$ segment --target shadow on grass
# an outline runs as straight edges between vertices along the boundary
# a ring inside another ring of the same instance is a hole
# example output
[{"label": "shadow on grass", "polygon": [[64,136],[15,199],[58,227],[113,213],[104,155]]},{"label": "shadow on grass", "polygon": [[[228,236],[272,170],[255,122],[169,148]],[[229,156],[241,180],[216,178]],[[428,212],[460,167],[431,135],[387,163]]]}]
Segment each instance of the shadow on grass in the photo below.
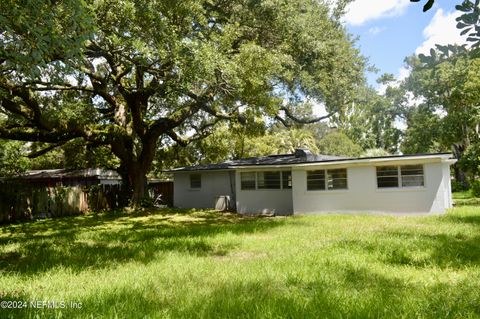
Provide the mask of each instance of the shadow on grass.
[{"label": "shadow on grass", "polygon": [[[480,226],[480,215],[447,215],[443,217],[443,221],[450,222],[461,223],[470,224],[478,226]],[[478,207],[479,212],[480,211],[480,207]]]},{"label": "shadow on grass", "polygon": [[374,240],[350,240],[342,241],[339,245],[342,249],[355,251],[356,250],[362,250],[367,252],[385,264],[394,265],[402,265],[422,268],[427,267],[452,268],[461,269],[467,266],[480,266],[480,234],[472,236],[468,236],[461,233],[453,234],[423,234],[417,231],[389,231],[387,232],[381,232],[379,237]]},{"label": "shadow on grass", "polygon": [[264,281],[240,283],[230,283],[218,286],[215,290],[186,307],[173,309],[172,317],[179,318],[396,318],[400,317],[447,318],[456,318],[480,313],[478,305],[480,298],[475,291],[479,287],[464,282],[452,285],[437,284],[427,287],[417,284],[411,284],[395,278],[382,275],[365,268],[358,268],[352,265],[335,265],[335,269],[318,269],[319,272],[327,272],[335,275],[334,280],[320,278],[310,281],[298,281],[294,284],[285,286],[285,283],[273,281]]},{"label": "shadow on grass", "polygon": [[[319,276],[312,280],[298,280],[292,283],[282,278],[219,282],[212,286],[200,286],[193,296],[183,291],[174,295],[164,294],[148,287],[112,289],[99,295],[91,295],[81,299],[82,309],[63,309],[62,315],[69,318],[86,318],[92,316],[99,318],[112,318],[122,313],[122,317],[135,318],[155,318],[159,317],[180,318],[400,318],[443,318],[476,317],[480,315],[478,285],[466,282],[460,282],[448,285],[439,283],[427,286],[405,282],[395,278],[376,273],[369,269],[347,264],[336,264],[327,268],[318,269],[319,273],[326,272],[334,277],[327,279]],[[15,318],[39,317],[53,317],[54,309],[28,309],[21,312],[17,311]]]},{"label": "shadow on grass", "polygon": [[253,218],[244,218],[231,214],[223,214],[215,212],[183,211],[174,215],[172,209],[154,214],[147,213],[127,216],[125,214],[89,216],[56,219],[3,227],[0,236],[0,249],[11,244],[16,248],[0,253],[0,267],[2,271],[32,274],[49,270],[54,267],[61,266],[78,272],[87,267],[105,267],[118,265],[123,262],[134,261],[148,263],[163,252],[177,252],[202,256],[218,254],[222,255],[234,248],[231,242],[215,242],[211,239],[219,234],[232,233],[248,233],[261,232],[283,224],[284,220],[277,220]]},{"label": "shadow on grass", "polygon": [[455,268],[459,269],[467,266],[480,265],[480,251],[479,247],[480,241],[480,235],[469,237],[459,234],[455,235],[439,234],[422,234],[406,232],[401,232],[397,233],[390,233],[391,236],[396,236],[403,239],[412,244],[408,245],[400,245],[391,249],[387,254],[386,262],[391,264],[408,265],[419,267],[427,267],[434,266],[442,268]]}]

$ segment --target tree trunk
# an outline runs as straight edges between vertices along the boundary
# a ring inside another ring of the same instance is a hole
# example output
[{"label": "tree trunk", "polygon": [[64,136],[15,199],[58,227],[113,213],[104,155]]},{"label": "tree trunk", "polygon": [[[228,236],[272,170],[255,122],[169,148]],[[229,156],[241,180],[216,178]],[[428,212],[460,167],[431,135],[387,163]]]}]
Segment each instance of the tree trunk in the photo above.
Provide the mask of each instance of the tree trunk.
[{"label": "tree trunk", "polygon": [[137,207],[141,206],[143,200],[145,200],[148,196],[146,171],[139,163],[133,162],[128,165],[128,182],[130,190],[129,189],[130,197],[130,201],[129,205],[133,207]]},{"label": "tree trunk", "polygon": [[457,161],[454,165],[453,164],[455,181],[459,183],[464,189],[468,189],[468,182],[466,173],[461,168],[458,164],[461,159],[466,148],[464,145],[457,144],[453,144],[452,146],[455,157]]},{"label": "tree trunk", "polygon": [[141,167],[142,166],[135,162],[123,162],[117,172],[121,175],[122,181],[122,196],[121,196],[123,200],[120,204],[123,206],[128,206],[137,207],[141,206],[143,200],[149,197],[147,183],[147,171]]},{"label": "tree trunk", "polygon": [[458,162],[453,165],[454,171],[454,175],[456,182],[457,182],[461,185],[463,189],[468,189],[468,181],[465,172],[458,166]]}]

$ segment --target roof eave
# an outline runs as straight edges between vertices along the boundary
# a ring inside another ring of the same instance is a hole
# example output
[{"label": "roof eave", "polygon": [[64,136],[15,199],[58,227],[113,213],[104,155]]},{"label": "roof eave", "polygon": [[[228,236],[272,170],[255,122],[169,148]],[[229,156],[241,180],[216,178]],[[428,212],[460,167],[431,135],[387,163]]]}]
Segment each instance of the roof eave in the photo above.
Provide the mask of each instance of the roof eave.
[{"label": "roof eave", "polygon": [[186,168],[182,168],[166,171],[165,172],[171,173],[207,171],[228,171],[238,169],[247,169],[258,168],[260,169],[292,167],[303,167],[325,165],[359,165],[385,163],[390,163],[411,161],[424,161],[437,162],[437,161],[450,164],[454,164],[457,160],[453,158],[451,153],[438,153],[436,154],[424,154],[404,155],[400,155],[376,157],[354,158],[331,159],[329,160],[313,161],[294,163],[288,163],[266,164],[259,163],[243,165],[232,165],[224,167],[214,168],[215,167],[205,168],[196,168],[192,167]]}]

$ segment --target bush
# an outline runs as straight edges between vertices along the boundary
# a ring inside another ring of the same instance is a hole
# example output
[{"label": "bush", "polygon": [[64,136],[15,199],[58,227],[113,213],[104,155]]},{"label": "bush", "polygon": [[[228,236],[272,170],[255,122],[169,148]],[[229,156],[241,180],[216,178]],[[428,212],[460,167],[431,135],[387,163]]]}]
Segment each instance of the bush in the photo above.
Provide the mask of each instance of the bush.
[{"label": "bush", "polygon": [[467,188],[461,183],[457,181],[453,180],[452,179],[451,184],[452,192],[461,192],[466,190],[469,188]]},{"label": "bush", "polygon": [[476,197],[480,197],[480,180],[476,180],[471,183],[471,191],[473,196]]}]

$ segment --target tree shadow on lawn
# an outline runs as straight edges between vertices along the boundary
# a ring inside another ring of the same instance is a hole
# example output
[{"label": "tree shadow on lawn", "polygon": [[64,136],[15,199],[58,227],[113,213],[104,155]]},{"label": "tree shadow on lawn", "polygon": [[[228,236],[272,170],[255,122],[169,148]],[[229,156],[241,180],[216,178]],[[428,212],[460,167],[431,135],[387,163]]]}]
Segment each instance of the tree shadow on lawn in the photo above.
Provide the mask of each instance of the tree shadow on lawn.
[{"label": "tree shadow on lawn", "polygon": [[[450,222],[461,223],[469,224],[477,226],[480,226],[480,215],[449,215],[447,214],[446,216],[442,216],[441,219],[446,222]],[[480,211],[480,207],[478,207],[479,212]]]},{"label": "tree shadow on lawn", "polygon": [[[391,264],[410,265],[418,267],[425,267],[436,266],[442,268],[455,268],[459,269],[468,266],[480,266],[480,235],[472,237],[465,236],[461,234],[454,235],[442,234],[422,234],[407,232],[389,233],[404,239],[413,243],[409,247],[401,246],[395,248],[391,250],[386,261]],[[423,257],[419,258],[415,256],[415,252],[425,253]]]},{"label": "tree shadow on lawn", "polygon": [[123,262],[136,261],[147,263],[154,259],[159,253],[171,251],[201,256],[223,254],[234,248],[235,243],[229,242],[215,243],[212,239],[218,235],[228,233],[235,234],[261,232],[283,225],[285,221],[276,219],[244,218],[238,215],[213,212],[183,211],[174,215],[171,210],[152,215],[150,214],[129,216],[122,215],[114,216],[109,215],[62,218],[4,227],[0,236],[0,249],[5,245],[13,244],[20,247],[0,254],[0,270],[8,272],[17,272],[23,274],[33,274],[49,270],[54,267],[61,266],[77,271],[90,267],[102,268],[116,265]]},{"label": "tree shadow on lawn", "polygon": [[330,270],[319,266],[318,273],[327,272],[334,275],[334,279],[318,279],[310,281],[297,280],[290,284],[280,281],[267,281],[232,283],[220,285],[211,293],[203,295],[187,308],[175,308],[172,317],[181,318],[347,318],[394,318],[398,317],[455,318],[462,314],[480,314],[479,297],[476,291],[479,287],[466,282],[449,285],[438,283],[427,287],[419,284],[408,283],[397,278],[384,276],[364,267],[346,264],[335,264]]},{"label": "tree shadow on lawn", "polygon": [[[200,286],[193,296],[177,287],[176,294],[163,293],[151,287],[122,287],[98,294],[87,296],[78,301],[82,303],[82,309],[62,309],[62,315],[69,318],[94,316],[98,318],[108,318],[119,314],[131,318],[161,317],[184,318],[385,318],[408,317],[439,318],[473,317],[480,315],[478,287],[466,282],[460,282],[449,285],[438,283],[427,286],[405,282],[399,279],[376,273],[369,269],[349,264],[336,264],[327,269],[319,264],[318,273],[327,272],[334,277],[326,279],[319,276],[314,279],[290,281],[284,277],[270,279],[221,281],[214,285]],[[56,310],[48,309],[28,309],[15,315],[17,319],[37,316],[52,317]]]},{"label": "tree shadow on lawn", "polygon": [[394,265],[403,265],[424,268],[432,267],[461,269],[467,266],[480,266],[480,234],[473,236],[464,235],[460,233],[456,234],[423,234],[416,231],[383,231],[379,239],[347,240],[338,245],[347,250],[353,250],[358,249],[363,250],[374,256],[384,263]]}]

